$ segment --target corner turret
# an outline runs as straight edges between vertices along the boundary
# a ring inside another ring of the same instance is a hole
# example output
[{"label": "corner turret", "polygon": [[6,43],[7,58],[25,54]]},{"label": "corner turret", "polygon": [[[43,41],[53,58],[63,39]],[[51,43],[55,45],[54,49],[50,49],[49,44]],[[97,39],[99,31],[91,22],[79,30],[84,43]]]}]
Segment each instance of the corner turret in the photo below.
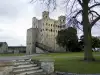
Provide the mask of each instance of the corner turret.
[{"label": "corner turret", "polygon": [[65,23],[66,21],[66,17],[64,16],[59,16],[58,19],[61,23]]},{"label": "corner turret", "polygon": [[33,17],[32,20],[32,28],[38,28],[38,19],[35,17]]},{"label": "corner turret", "polygon": [[45,19],[49,18],[49,12],[48,11],[44,11],[43,13],[42,11],[42,17]]}]

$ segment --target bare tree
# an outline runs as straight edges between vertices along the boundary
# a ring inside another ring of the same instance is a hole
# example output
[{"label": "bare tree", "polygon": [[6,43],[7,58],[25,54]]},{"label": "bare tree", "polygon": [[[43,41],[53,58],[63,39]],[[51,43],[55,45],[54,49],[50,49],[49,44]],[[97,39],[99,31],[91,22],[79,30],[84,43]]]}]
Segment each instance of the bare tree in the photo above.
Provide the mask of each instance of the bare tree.
[{"label": "bare tree", "polygon": [[[96,25],[96,24],[100,19],[100,13],[98,12],[99,8],[98,8],[100,5],[100,0],[59,0],[64,3],[61,5],[63,5],[68,9],[70,13],[67,17],[69,21],[68,22],[68,23],[72,23],[78,27],[79,29],[79,25],[80,26],[84,27],[82,28],[84,35],[84,45],[85,43],[84,52],[84,60],[91,61],[95,60],[92,53],[92,49],[91,38],[91,30],[94,25]],[[38,1],[42,1],[45,5],[46,3],[49,9],[51,5],[52,7],[52,8],[56,9],[57,5],[57,0],[35,0]],[[34,2],[34,0],[30,1],[33,2]]]}]

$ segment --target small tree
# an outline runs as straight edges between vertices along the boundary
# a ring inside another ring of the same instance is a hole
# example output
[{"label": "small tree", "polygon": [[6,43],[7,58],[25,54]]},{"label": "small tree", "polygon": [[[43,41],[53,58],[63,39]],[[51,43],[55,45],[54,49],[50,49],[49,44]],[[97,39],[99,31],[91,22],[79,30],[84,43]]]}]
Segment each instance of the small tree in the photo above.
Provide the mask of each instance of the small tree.
[{"label": "small tree", "polygon": [[71,27],[70,27],[67,29],[59,31],[57,36],[56,40],[59,46],[66,47],[66,51],[74,51],[78,44],[78,40],[77,33],[76,29],[75,29]]},{"label": "small tree", "polygon": [[99,48],[100,46],[100,40],[96,37],[92,37],[92,49],[93,47],[95,51],[95,48]]},{"label": "small tree", "polygon": [[[96,37],[92,36],[92,47],[95,51],[95,48],[100,48],[100,40]],[[84,48],[84,36],[83,35],[80,37],[80,41],[79,42],[82,48]]]}]

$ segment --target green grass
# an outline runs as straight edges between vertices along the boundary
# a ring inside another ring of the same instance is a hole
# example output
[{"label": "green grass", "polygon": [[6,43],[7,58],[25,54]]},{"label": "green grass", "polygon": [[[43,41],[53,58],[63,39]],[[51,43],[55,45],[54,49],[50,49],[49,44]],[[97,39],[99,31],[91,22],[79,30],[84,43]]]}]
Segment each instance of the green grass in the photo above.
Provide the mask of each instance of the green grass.
[{"label": "green grass", "polygon": [[[76,73],[84,73],[82,74],[87,73],[87,74],[92,73],[100,73],[100,61],[90,62],[80,61],[83,59],[83,55],[85,54],[82,53],[54,53],[50,54],[45,54],[38,56],[32,58],[35,59],[50,59],[48,58],[52,59],[51,58],[55,60],[55,71],[69,72]],[[97,59],[95,60],[100,60],[100,56],[96,56],[99,55],[100,55],[100,52],[95,52],[93,53],[95,58]]]},{"label": "green grass", "polygon": [[22,56],[26,54],[21,53],[19,54],[0,54],[0,58],[2,56]]}]

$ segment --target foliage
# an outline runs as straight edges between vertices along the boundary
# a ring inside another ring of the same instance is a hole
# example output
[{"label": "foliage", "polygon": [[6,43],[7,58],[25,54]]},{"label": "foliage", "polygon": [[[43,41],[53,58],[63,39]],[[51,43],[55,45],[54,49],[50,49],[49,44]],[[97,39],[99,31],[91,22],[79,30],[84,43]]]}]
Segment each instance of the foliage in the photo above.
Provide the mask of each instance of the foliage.
[{"label": "foliage", "polygon": [[92,37],[92,48],[96,49],[94,48],[100,48],[100,40],[96,37]]},{"label": "foliage", "polygon": [[66,51],[77,51],[78,47],[78,43],[77,30],[74,28],[70,27],[64,30],[59,31],[57,36],[56,40],[58,44],[59,45],[65,47],[66,47]]},{"label": "foliage", "polygon": [[[95,51],[95,48],[100,48],[100,42],[99,38],[92,36],[92,49],[93,47]],[[82,48],[84,48],[84,36],[83,35],[80,37],[80,41],[79,42]]]}]

